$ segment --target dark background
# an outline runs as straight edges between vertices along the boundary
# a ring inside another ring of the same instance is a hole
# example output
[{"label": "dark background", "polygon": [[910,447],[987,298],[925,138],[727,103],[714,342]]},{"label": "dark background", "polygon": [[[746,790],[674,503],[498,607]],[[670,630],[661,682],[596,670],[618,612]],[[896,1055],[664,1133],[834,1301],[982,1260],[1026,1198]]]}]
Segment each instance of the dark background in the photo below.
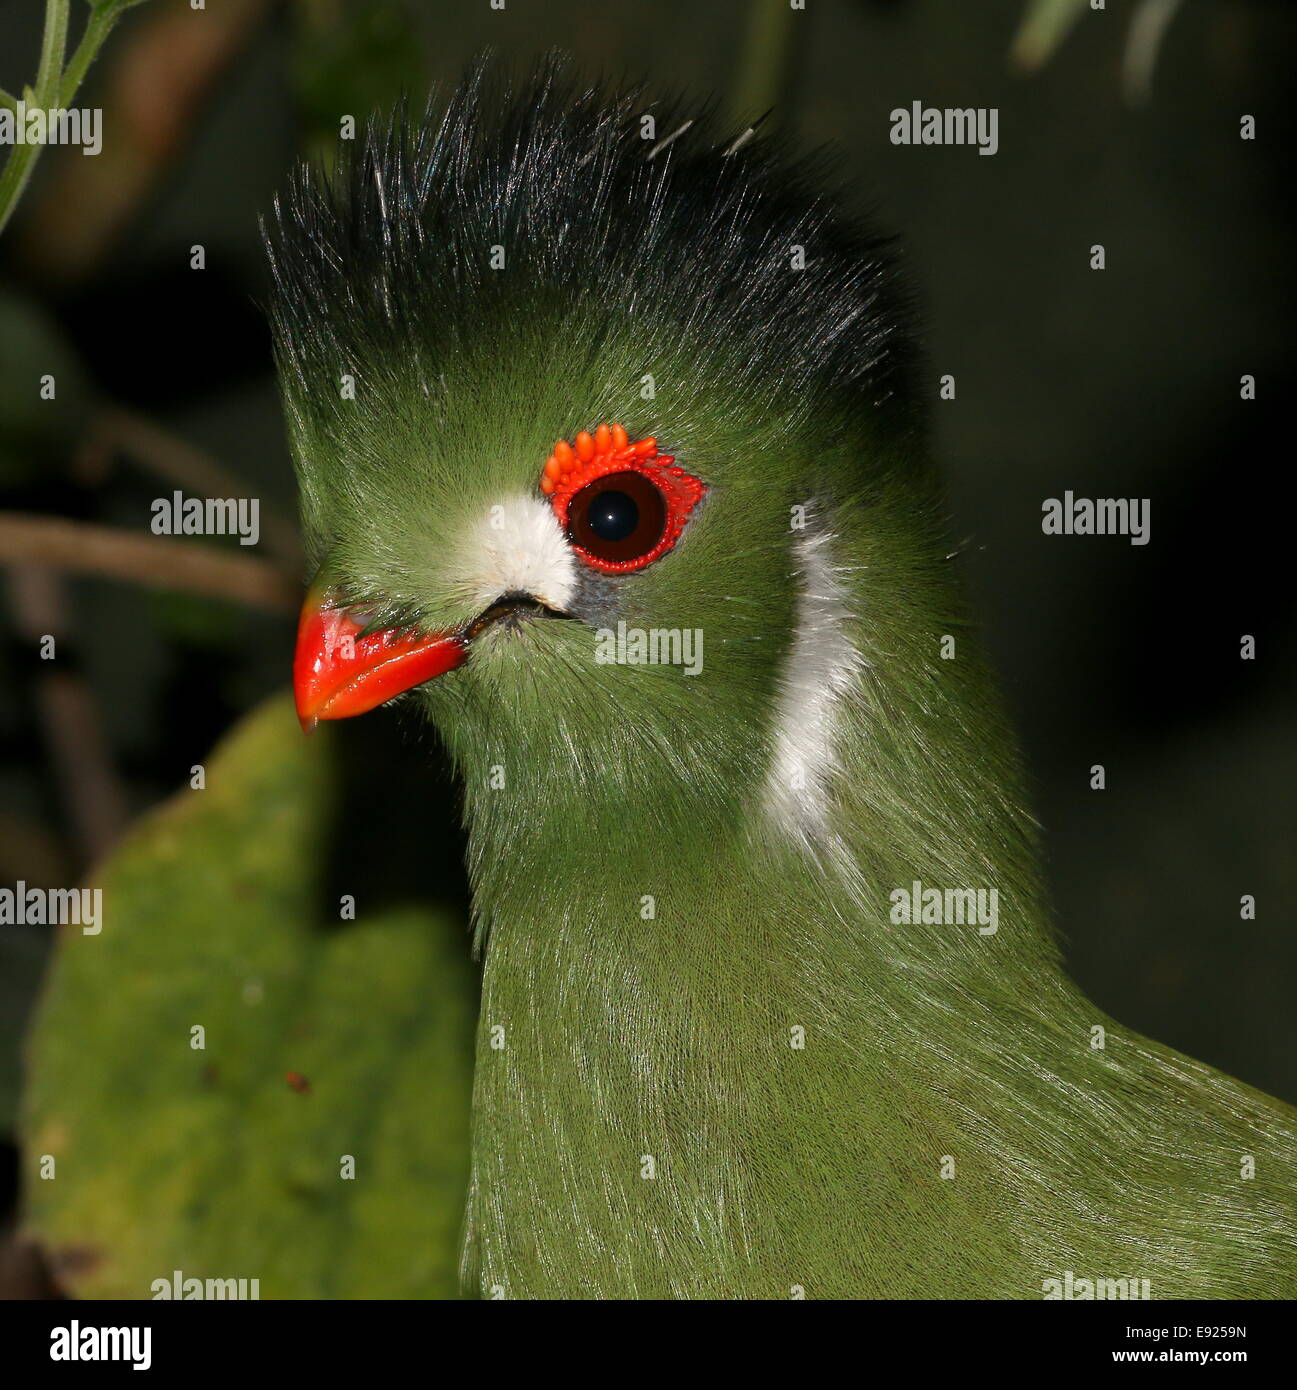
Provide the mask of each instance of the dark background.
[{"label": "dark background", "polygon": [[[76,102],[105,107],[105,153],[49,150],[0,246],[0,506],[147,534],[152,498],[171,495],[176,468],[217,466],[262,501],[264,560],[299,578],[290,544],[267,544],[266,513],[293,517],[293,488],[258,297],[264,280],[256,223],[298,152],[326,148],[339,118],[449,79],[486,43],[525,61],[558,44],[610,76],[625,72],[722,100],[746,117],[765,109],[809,144],[835,145],[858,202],[902,238],[923,313],[938,456],[950,480],[954,527],[1032,773],[1060,924],[1074,973],[1099,1004],[1127,1023],[1290,1101],[1297,1101],[1292,790],[1297,754],[1291,711],[1295,680],[1287,399],[1292,367],[1291,75],[1297,14],[1290,5],[1186,0],[1168,28],[1145,101],[1123,79],[1135,4],[1084,12],[1062,43],[1029,73],[1009,56],[1026,2],[815,0],[789,19],[781,0],[530,3],[271,3],[231,0],[195,14],[183,0],[153,0],[125,15]],[[292,614],[13,562],[0,571],[0,883],[72,884],[136,814],[176,788],[235,718],[288,679]],[[438,863],[403,850],[403,827],[428,844],[426,785],[436,753],[384,717],[344,730],[365,809],[354,847],[392,895],[457,874],[453,831]],[[0,1133],[11,1128],[21,1031],[48,946],[43,931],[0,928]],[[1042,535],[1040,502],[1070,489],[1079,496],[1150,497],[1152,543]],[[891,146],[889,111],[912,103],[999,108],[1000,152]],[[0,0],[0,85],[16,93],[35,73],[43,6]],[[33,658],[34,633],[59,633],[58,673]],[[41,372],[58,372],[58,409],[35,403]],[[935,398],[942,373],[957,377],[955,402]],[[1108,790],[1089,790],[1091,764],[1106,765]],[[1256,374],[1257,401],[1239,400],[1242,373]],[[1257,660],[1238,659],[1243,633],[1257,637]],[[1239,920],[1243,893],[1256,895],[1257,920]],[[1242,114],[1256,116],[1257,140],[1239,140]],[[1088,268],[1094,242],[1106,246],[1107,270]],[[192,244],[206,247],[207,269],[188,268]]]}]

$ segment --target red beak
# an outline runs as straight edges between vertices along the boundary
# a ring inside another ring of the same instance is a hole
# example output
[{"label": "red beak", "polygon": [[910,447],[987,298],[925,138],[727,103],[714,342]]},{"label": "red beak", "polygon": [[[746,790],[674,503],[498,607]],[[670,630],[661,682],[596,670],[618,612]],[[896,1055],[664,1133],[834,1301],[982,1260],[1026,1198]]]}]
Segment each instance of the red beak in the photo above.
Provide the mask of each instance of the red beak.
[{"label": "red beak", "polygon": [[379,630],[360,637],[365,625],[350,618],[347,608],[331,602],[330,591],[313,586],[301,611],[294,662],[294,690],[299,721],[308,733],[320,719],[339,719],[365,713],[405,691],[461,665],[467,653],[467,643],[457,634],[420,634],[407,631]]}]

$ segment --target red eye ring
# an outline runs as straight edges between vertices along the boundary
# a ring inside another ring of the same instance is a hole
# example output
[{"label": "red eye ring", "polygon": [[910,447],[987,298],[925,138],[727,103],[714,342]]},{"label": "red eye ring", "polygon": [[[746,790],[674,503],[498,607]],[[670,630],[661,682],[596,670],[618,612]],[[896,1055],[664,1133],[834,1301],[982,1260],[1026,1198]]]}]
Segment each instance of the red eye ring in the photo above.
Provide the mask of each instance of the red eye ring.
[{"label": "red eye ring", "polygon": [[[541,491],[550,498],[554,513],[579,558],[590,567],[605,574],[620,574],[642,570],[675,546],[692,511],[707,490],[703,482],[675,465],[673,456],[658,455],[655,437],[632,442],[622,425],[600,424],[594,435],[582,430],[572,444],[559,440],[545,466],[540,482]],[[638,473],[656,488],[662,499],[666,515],[661,537],[646,553],[627,559],[602,558],[572,538],[569,522],[574,499],[590,485],[611,474]]]}]

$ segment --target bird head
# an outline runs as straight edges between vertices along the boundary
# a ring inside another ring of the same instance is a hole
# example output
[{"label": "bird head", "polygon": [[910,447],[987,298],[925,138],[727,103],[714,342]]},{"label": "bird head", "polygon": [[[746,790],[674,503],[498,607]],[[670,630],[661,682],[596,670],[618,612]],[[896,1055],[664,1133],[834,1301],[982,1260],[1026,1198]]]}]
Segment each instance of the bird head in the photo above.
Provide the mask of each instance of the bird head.
[{"label": "bird head", "polygon": [[860,659],[841,631],[853,601],[833,539],[862,514],[921,513],[899,296],[881,243],[847,226],[814,186],[819,170],[791,165],[776,145],[632,89],[584,87],[553,59],[517,88],[484,65],[421,119],[376,120],[330,175],[299,169],[266,231],[274,276],[271,314],[308,539],[319,570],[302,614],[294,675],[303,723],[358,714],[393,699],[417,702],[440,729],[469,786],[525,781],[538,805],[561,803],[574,835],[618,821],[672,825],[671,808],[686,805],[694,833],[733,820],[770,779],[783,719]]}]

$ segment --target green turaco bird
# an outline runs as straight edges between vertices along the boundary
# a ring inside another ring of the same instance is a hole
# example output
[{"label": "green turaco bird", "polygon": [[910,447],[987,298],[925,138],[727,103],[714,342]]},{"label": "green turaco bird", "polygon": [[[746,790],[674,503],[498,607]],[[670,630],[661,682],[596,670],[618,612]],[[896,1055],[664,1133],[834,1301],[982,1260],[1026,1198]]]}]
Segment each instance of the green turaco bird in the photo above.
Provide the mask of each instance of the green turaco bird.
[{"label": "green turaco bird", "polygon": [[274,332],[307,533],[320,569],[301,621],[294,679],[303,722],[353,715],[397,696],[435,725],[462,782],[477,944],[484,961],[462,1277],[485,1296],[779,1298],[1273,1297],[1297,1293],[1294,1193],[1297,1111],[1120,1027],[1079,994],[1059,961],[1017,754],[960,596],[916,393],[904,302],[886,246],[847,221],[811,170],[766,141],[629,90],[586,88],[552,62],[516,88],[487,65],[420,121],[375,124],[331,176],[299,171],[269,225]]}]

